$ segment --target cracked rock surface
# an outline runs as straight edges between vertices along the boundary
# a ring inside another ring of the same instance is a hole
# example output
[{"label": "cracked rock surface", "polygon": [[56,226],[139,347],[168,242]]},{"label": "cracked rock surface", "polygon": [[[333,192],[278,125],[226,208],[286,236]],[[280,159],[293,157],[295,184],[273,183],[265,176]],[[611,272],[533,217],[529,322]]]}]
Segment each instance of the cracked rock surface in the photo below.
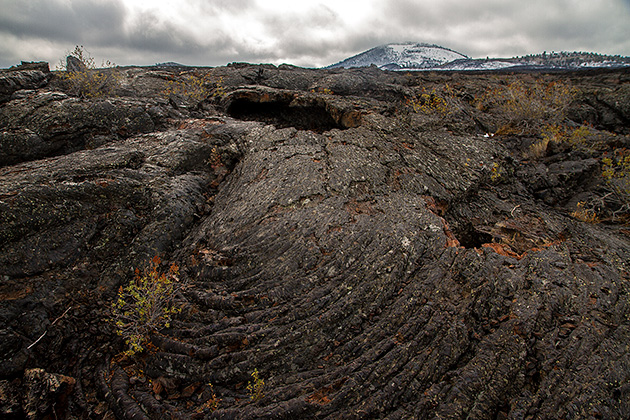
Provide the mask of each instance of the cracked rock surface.
[{"label": "cracked rock surface", "polygon": [[[224,68],[202,69],[124,68],[117,97],[88,99],[71,97],[55,75],[0,73],[0,86],[34,78],[33,84],[11,92],[0,108],[0,410],[3,418],[134,419],[440,419],[624,419],[630,417],[630,232],[627,212],[602,177],[602,158],[630,146],[627,101],[630,77],[626,71],[543,74],[397,74],[370,69],[322,70],[236,64]],[[540,138],[526,132],[490,136],[503,121],[491,110],[480,110],[471,99],[516,77],[527,83],[569,82],[578,92],[567,113],[567,125],[588,121],[599,146],[589,149],[552,144],[544,156],[530,157],[530,145]],[[127,358],[110,316],[117,291],[155,256],[179,266],[178,312],[170,326],[151,333],[147,351]],[[408,99],[449,83],[454,90],[448,114],[413,112]],[[199,98],[163,94],[171,81],[184,80],[191,74],[214,81],[224,92]],[[600,223],[587,223],[571,215],[579,202],[599,203]],[[265,386],[254,399],[248,386],[256,369]]]}]

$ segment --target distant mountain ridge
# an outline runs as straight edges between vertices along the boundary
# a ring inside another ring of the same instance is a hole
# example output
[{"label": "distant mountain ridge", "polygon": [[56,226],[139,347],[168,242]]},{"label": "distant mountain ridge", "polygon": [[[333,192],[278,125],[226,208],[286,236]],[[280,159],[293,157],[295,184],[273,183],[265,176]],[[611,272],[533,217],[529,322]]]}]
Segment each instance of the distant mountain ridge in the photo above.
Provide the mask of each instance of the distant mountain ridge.
[{"label": "distant mountain ridge", "polygon": [[375,66],[383,70],[405,71],[424,70],[454,70],[459,71],[517,69],[549,69],[566,70],[593,68],[613,68],[630,66],[630,58],[618,55],[614,56],[588,52],[555,52],[509,58],[496,58],[474,59],[456,51],[435,44],[415,43],[393,43],[379,46],[343,60],[325,68],[347,68]]}]

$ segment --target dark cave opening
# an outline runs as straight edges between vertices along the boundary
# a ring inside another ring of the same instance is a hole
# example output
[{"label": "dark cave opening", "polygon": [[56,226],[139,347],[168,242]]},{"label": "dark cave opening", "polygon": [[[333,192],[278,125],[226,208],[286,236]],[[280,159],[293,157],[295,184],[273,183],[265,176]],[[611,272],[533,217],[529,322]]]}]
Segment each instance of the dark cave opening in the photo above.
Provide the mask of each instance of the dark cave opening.
[{"label": "dark cave opening", "polygon": [[231,102],[227,109],[227,113],[232,117],[243,120],[252,121],[258,121],[273,125],[278,128],[282,128],[293,127],[299,130],[309,130],[320,133],[334,129],[344,129],[344,127],[335,121],[325,107],[319,105],[313,104],[297,106],[284,102],[279,101],[263,102],[255,102],[242,98],[238,98]]},{"label": "dark cave opening", "polygon": [[467,223],[457,228],[453,229],[453,233],[458,240],[461,246],[465,248],[481,248],[483,244],[491,243],[493,238],[490,234],[483,232],[478,231],[473,225],[472,223]]}]

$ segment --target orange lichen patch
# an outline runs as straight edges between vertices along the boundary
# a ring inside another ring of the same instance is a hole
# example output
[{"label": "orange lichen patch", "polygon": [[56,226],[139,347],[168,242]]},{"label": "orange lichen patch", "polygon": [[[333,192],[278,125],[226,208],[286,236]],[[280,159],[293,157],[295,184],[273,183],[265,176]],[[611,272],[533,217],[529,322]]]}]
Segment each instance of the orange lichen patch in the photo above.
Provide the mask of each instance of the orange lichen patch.
[{"label": "orange lichen patch", "polygon": [[230,353],[242,350],[247,347],[250,343],[246,336],[245,338],[241,339],[243,340],[233,342],[229,344],[225,347],[225,352]]},{"label": "orange lichen patch", "polygon": [[528,338],[528,336],[527,332],[523,330],[522,325],[518,324],[515,324],[513,327],[513,333],[523,338]]},{"label": "orange lichen patch", "polygon": [[202,129],[210,125],[224,124],[224,122],[216,120],[200,119],[187,119],[182,121],[178,122],[177,128],[181,130],[186,129]]},{"label": "orange lichen patch", "polygon": [[446,236],[446,248],[456,248],[461,247],[461,244],[446,222],[442,216],[446,214],[446,210],[449,205],[442,201],[438,201],[430,196],[426,195],[422,197],[427,205],[427,209],[432,213],[439,217]]},{"label": "orange lichen patch", "polygon": [[461,245],[459,241],[450,229],[447,223],[444,219],[442,219],[444,232],[447,238],[446,247],[460,247]]},{"label": "orange lichen patch", "polygon": [[101,178],[103,179],[98,179],[94,180],[94,183],[99,186],[104,188],[109,186],[111,184],[115,184],[116,182],[116,180],[109,178]]},{"label": "orange lichen patch", "polygon": [[[412,168],[398,168],[390,172],[388,183],[392,188],[395,192],[401,189],[401,185],[400,180],[403,175],[413,174],[417,171]],[[395,150],[399,150],[398,146],[394,146]]]},{"label": "orange lichen patch", "polygon": [[326,405],[330,403],[331,402],[330,398],[328,398],[327,394],[329,391],[327,393],[327,388],[323,388],[325,389],[320,390],[309,396],[306,400],[308,403],[320,405]]},{"label": "orange lichen patch", "polygon": [[401,187],[400,180],[399,180],[402,173],[401,171],[397,169],[397,170],[393,171],[391,175],[389,183],[392,187],[394,191],[398,191]]},{"label": "orange lichen patch", "polygon": [[405,340],[404,336],[399,330],[395,336],[394,336],[393,340],[395,344],[400,345],[404,344]]},{"label": "orange lichen patch", "polygon": [[438,216],[442,216],[446,214],[448,208],[448,204],[444,201],[438,200],[430,196],[421,196],[425,200],[427,209]]},{"label": "orange lichen patch", "polygon": [[427,209],[437,216],[438,216],[442,223],[443,227],[443,231],[447,238],[446,245],[447,248],[452,247],[461,247],[461,244],[454,234],[451,230],[447,222],[442,216],[446,213],[448,205],[447,202],[439,201],[430,196],[422,196],[425,201]]},{"label": "orange lichen patch", "polygon": [[201,249],[196,252],[203,259],[204,263],[215,266],[220,266],[225,267],[232,266],[234,263],[233,259],[230,258],[223,255],[218,251],[211,249]]},{"label": "orange lichen patch", "polygon": [[343,378],[332,384],[324,387],[307,397],[306,401],[312,404],[325,405],[331,402],[331,400],[328,396],[332,393],[338,391],[345,382],[346,382],[347,378]]},{"label": "orange lichen patch", "polygon": [[369,202],[362,201],[360,202],[354,199],[352,199],[345,204],[345,208],[349,213],[354,215],[363,214],[374,214],[375,212],[373,208]]},{"label": "orange lichen patch", "polygon": [[267,93],[265,93],[261,95],[253,98],[254,99],[261,103],[271,102],[272,100],[272,96]]},{"label": "orange lichen patch", "polygon": [[267,178],[268,170],[267,168],[262,168],[258,175],[256,176],[255,181],[261,181]]},{"label": "orange lichen patch", "polygon": [[341,116],[340,123],[343,127],[348,128],[354,128],[360,126],[362,118],[362,113],[358,111],[351,111],[345,113]]},{"label": "orange lichen patch", "polygon": [[487,243],[482,245],[482,247],[487,248],[493,249],[497,253],[501,255],[510,257],[515,258],[518,260],[522,259],[524,255],[520,255],[514,252],[509,246],[505,244],[493,243]]},{"label": "orange lichen patch", "polygon": [[0,285],[0,301],[8,301],[21,299],[32,293],[33,289],[31,285],[22,285],[14,283],[4,284]]}]

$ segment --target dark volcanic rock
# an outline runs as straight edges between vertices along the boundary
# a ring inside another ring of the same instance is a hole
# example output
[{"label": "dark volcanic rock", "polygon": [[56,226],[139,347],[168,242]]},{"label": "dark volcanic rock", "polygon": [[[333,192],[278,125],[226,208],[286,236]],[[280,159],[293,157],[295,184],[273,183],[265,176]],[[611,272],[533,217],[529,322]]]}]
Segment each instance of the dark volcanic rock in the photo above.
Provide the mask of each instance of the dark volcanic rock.
[{"label": "dark volcanic rock", "polygon": [[50,73],[49,63],[44,61],[38,62],[26,62],[22,61],[20,65],[10,67],[7,71],[15,71],[32,70],[36,70],[40,71],[44,73]]},{"label": "dark volcanic rock", "polygon": [[96,146],[102,143],[128,137],[135,134],[151,132],[159,122],[159,117],[155,118],[151,114],[150,106],[145,101],[128,99],[106,99],[89,101],[70,97],[63,93],[29,90],[19,92],[12,101],[0,111],[0,166],[8,165]]},{"label": "dark volcanic rock", "polygon": [[6,71],[0,72],[0,104],[9,101],[14,93],[20,90],[27,89],[36,89],[45,86],[48,82],[51,74],[40,70],[23,70],[21,71]]},{"label": "dark volcanic rock", "polygon": [[88,70],[88,68],[85,63],[78,58],[70,55],[71,56],[67,56],[66,61],[66,67],[67,71],[72,72],[84,72]]},{"label": "dark volcanic rock", "polygon": [[[8,418],[218,418],[419,419],[442,418],[516,419],[581,418],[626,419],[630,414],[630,289],[627,209],[601,176],[602,157],[622,153],[627,144],[624,99],[628,84],[615,72],[590,75],[393,75],[372,69],[333,71],[239,64],[219,69],[123,69],[119,97],[87,100],[69,97],[59,86],[17,91],[0,109],[1,144],[0,193],[0,413]],[[542,156],[532,157],[530,145],[541,140],[530,131],[485,137],[479,129],[500,124],[502,116],[476,109],[474,100],[490,86],[507,85],[509,77],[522,77],[524,83],[568,81],[582,93],[567,112],[571,118],[589,114],[594,125],[588,145],[551,145]],[[154,332],[144,354],[123,358],[124,343],[116,336],[110,309],[118,290],[155,255],[179,266],[178,314],[170,326]],[[192,73],[221,81],[226,94],[164,99],[159,93],[171,82],[186,80]],[[449,112],[412,113],[407,99],[442,87],[447,81],[452,88]],[[591,204],[603,223],[584,223],[571,215],[578,202]],[[256,399],[247,388],[255,369],[265,383]],[[592,106],[595,95],[606,107]],[[617,116],[610,124],[605,109]]]},{"label": "dark volcanic rock", "polygon": [[41,369],[31,369],[25,372],[26,402],[25,406],[26,418],[31,419],[52,418],[64,416],[65,418],[68,398],[72,392],[76,382],[75,379],[62,375],[50,374]]}]

